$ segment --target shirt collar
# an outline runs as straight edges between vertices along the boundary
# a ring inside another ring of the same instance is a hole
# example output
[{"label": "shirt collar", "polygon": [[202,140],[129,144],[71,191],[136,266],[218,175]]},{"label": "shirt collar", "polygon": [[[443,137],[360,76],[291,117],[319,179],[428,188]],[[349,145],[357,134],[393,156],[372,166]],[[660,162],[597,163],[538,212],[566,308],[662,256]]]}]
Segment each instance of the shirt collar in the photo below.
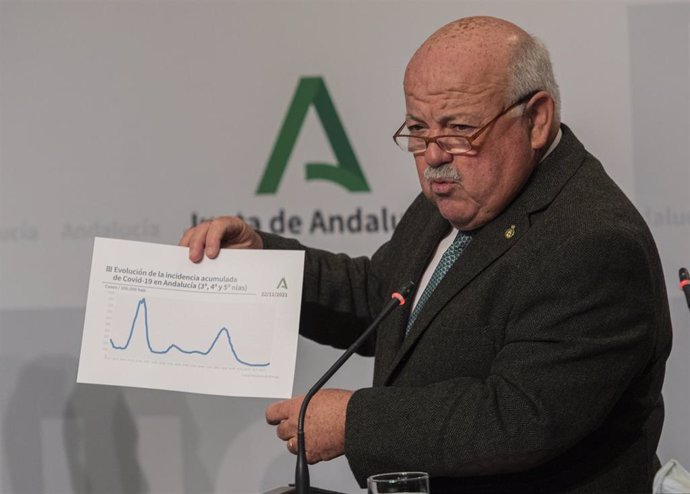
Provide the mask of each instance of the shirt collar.
[{"label": "shirt collar", "polygon": [[550,145],[546,152],[541,158],[539,162],[540,163],[545,160],[548,155],[554,150],[559,143],[561,139],[562,135],[562,130],[559,128],[558,132],[556,136]]}]

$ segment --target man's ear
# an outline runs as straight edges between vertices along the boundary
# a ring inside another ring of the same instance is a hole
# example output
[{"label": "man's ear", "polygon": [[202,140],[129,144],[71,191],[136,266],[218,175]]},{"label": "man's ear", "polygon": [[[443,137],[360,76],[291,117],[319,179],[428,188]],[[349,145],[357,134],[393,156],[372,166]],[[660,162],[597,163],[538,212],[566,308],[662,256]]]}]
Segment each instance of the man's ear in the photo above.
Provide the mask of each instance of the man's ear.
[{"label": "man's ear", "polygon": [[553,99],[549,94],[544,91],[539,91],[529,101],[525,109],[525,115],[529,118],[531,147],[535,150],[544,149],[548,142],[550,133],[554,122],[555,104]]}]

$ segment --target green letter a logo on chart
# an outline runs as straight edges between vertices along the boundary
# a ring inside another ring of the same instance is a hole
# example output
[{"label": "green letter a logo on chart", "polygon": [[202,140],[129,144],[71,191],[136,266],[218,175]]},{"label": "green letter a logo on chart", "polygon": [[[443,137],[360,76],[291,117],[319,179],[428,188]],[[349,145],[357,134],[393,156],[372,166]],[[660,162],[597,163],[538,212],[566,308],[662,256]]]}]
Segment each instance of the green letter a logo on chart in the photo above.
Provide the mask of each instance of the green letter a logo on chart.
[{"label": "green letter a logo on chart", "polygon": [[352,192],[366,192],[370,190],[323,80],[321,77],[304,77],[300,80],[256,192],[258,194],[275,194],[287,166],[288,161],[304,122],[308,108],[313,104],[338,162],[337,164],[319,163],[306,163],[306,180],[328,180],[336,183]]}]

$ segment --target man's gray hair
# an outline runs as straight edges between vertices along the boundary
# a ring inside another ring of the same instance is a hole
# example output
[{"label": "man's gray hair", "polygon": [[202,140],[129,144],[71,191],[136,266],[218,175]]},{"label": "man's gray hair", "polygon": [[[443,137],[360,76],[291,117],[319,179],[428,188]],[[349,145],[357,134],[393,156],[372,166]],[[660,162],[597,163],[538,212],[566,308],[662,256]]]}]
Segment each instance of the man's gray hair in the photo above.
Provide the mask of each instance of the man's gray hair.
[{"label": "man's gray hair", "polygon": [[522,39],[516,48],[509,70],[509,74],[511,78],[511,86],[508,91],[506,105],[511,104],[533,91],[542,90],[550,94],[555,101],[555,119],[560,122],[560,110],[561,106],[559,89],[555,79],[549,53],[545,45],[537,37],[529,35]]}]

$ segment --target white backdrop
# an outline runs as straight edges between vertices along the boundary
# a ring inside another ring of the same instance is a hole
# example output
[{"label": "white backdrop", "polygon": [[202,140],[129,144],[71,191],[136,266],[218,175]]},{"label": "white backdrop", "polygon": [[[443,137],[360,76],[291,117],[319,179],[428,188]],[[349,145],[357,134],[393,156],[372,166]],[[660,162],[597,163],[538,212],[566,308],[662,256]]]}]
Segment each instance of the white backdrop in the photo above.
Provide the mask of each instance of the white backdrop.
[{"label": "white backdrop", "polygon": [[[690,181],[688,138],[690,134],[690,3],[519,1],[502,2],[274,1],[46,1],[0,1],[0,493],[124,492],[133,493],[211,492],[236,493],[261,492],[285,483],[292,478],[294,461],[262,419],[269,400],[230,398],[75,384],[93,235],[173,243],[196,218],[237,212],[257,219],[265,229],[281,210],[302,220],[301,240],[309,244],[359,255],[369,254],[390,235],[390,223],[374,232],[308,232],[314,214],[350,216],[358,212],[397,219],[418,190],[411,158],[395,148],[390,136],[403,120],[402,75],[409,56],[428,35],[447,21],[467,15],[486,14],[508,18],[543,39],[550,48],[563,98],[563,118],[638,206],[652,228],[664,262],[675,333],[664,392],[668,413],[659,453],[662,461],[673,457],[690,466],[688,363],[690,316],[677,286],[677,268],[690,264],[690,210],[685,197]],[[305,180],[305,162],[336,162],[315,109],[311,107],[276,194],[255,193],[296,87],[302,77],[322,77],[371,191],[353,193],[330,181]],[[339,353],[301,339],[294,393],[302,393]],[[359,492],[343,458],[311,468],[313,484],[352,493]],[[332,384],[353,389],[370,384],[372,362],[359,357]]]}]

